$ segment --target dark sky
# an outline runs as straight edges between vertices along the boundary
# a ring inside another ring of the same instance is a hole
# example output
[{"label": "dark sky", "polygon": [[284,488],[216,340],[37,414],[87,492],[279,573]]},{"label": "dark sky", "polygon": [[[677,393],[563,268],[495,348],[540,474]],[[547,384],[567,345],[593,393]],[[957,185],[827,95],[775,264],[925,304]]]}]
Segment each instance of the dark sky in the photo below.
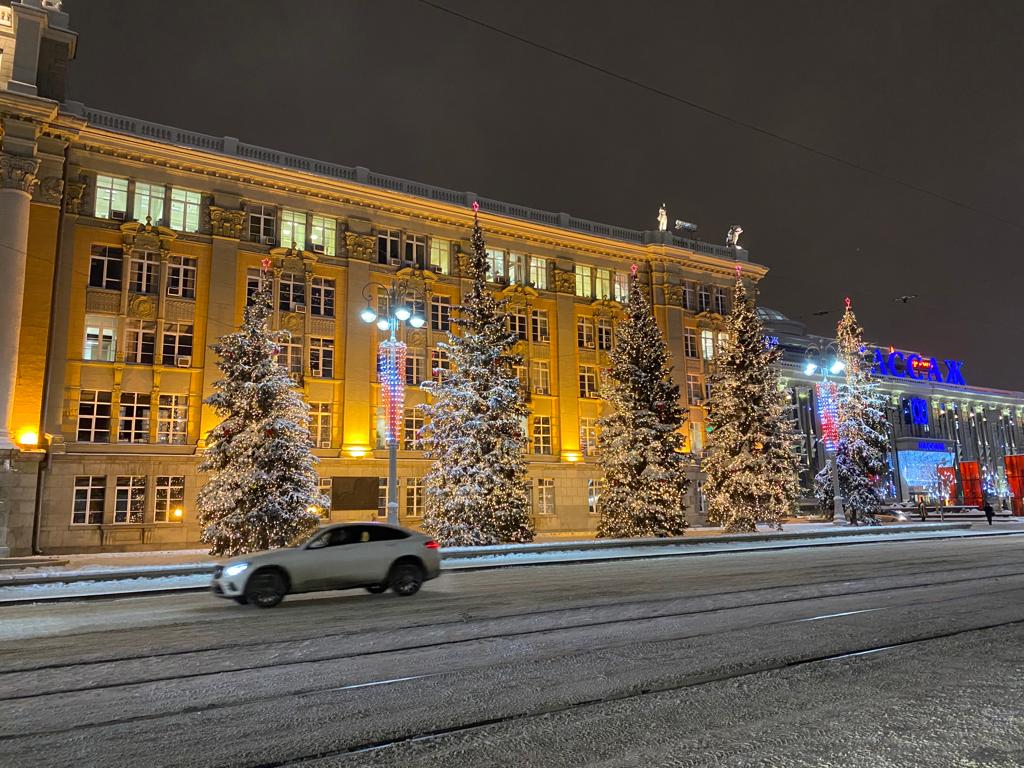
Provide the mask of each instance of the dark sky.
[{"label": "dark sky", "polygon": [[[849,295],[870,339],[964,361],[968,384],[1024,389],[1020,351],[1024,247],[1024,6],[1016,2],[879,0],[687,2],[437,0],[444,5],[722,113],[980,209],[974,212],[812,154],[473,25],[412,0],[216,0],[65,0],[81,42],[72,72],[71,97],[98,108],[413,179],[632,228],[652,230],[659,202],[666,201],[670,218],[697,222],[700,238],[721,243],[730,224],[741,223],[752,258],[770,267],[761,300],[795,318],[832,308],[837,314],[810,320],[817,332],[833,331],[844,296]],[[920,297],[904,305],[894,299],[909,293]]]}]

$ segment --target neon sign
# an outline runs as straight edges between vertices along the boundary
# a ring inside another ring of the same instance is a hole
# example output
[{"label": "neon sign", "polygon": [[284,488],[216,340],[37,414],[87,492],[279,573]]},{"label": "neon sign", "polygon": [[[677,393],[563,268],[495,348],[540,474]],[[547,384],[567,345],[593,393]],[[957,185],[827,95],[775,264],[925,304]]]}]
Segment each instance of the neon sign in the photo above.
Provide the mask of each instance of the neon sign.
[{"label": "neon sign", "polygon": [[919,441],[917,445],[919,450],[924,451],[943,452],[947,452],[946,446],[943,442],[935,441]]},{"label": "neon sign", "polygon": [[915,353],[907,355],[891,348],[887,353],[881,349],[875,349],[873,360],[872,373],[877,376],[911,379],[917,381],[928,381],[959,386],[967,386],[961,370],[964,362],[955,360],[942,360],[946,375],[937,358],[925,358]]}]

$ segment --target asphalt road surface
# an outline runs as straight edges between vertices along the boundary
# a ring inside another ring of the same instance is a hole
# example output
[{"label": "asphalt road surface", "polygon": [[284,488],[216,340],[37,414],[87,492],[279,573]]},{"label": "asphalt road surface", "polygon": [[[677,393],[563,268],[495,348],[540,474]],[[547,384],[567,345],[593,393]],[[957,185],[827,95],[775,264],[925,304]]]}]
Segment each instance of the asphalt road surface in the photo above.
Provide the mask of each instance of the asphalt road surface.
[{"label": "asphalt road surface", "polygon": [[965,766],[1024,766],[1024,536],[989,539],[899,543],[598,564],[541,566],[444,575],[412,599],[352,592],[288,599],[275,610],[258,610],[198,593],[0,608],[0,764],[3,768],[207,766],[643,766]]}]

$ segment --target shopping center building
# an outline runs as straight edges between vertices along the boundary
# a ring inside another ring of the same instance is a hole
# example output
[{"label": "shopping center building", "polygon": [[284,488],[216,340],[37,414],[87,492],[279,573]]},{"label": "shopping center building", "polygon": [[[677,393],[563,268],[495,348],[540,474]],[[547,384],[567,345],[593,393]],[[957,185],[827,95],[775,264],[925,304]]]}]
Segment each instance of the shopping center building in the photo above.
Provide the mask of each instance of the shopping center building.
[{"label": "shopping center building", "polygon": [[[5,280],[0,281],[0,352],[5,362],[0,397],[5,455],[0,545],[18,553],[195,546],[201,536],[195,506],[203,441],[218,417],[203,403],[219,374],[210,344],[237,326],[264,259],[271,260],[275,298],[273,325],[290,333],[280,356],[312,408],[312,438],[324,489],[332,499],[328,519],[368,519],[386,506],[386,461],[375,359],[379,331],[358,318],[367,303],[378,305],[386,288],[401,280],[427,323],[407,332],[405,428],[399,458],[401,522],[413,525],[422,514],[427,460],[411,443],[422,421],[420,384],[448,365],[440,348],[462,293],[474,201],[479,201],[493,289],[509,301],[524,363],[519,373],[529,405],[529,471],[539,532],[593,532],[602,477],[592,457],[602,402],[598,397],[630,267],[637,264],[666,336],[689,415],[686,450],[697,456],[702,443],[707,367],[720,343],[736,268],[753,287],[767,272],[736,245],[704,243],[668,229],[648,231],[631,230],[405,180],[109,113],[63,101],[63,74],[77,42],[58,3],[28,0],[0,7],[0,118],[3,122],[0,238]],[[695,482],[688,506],[695,521],[700,507]]]}]

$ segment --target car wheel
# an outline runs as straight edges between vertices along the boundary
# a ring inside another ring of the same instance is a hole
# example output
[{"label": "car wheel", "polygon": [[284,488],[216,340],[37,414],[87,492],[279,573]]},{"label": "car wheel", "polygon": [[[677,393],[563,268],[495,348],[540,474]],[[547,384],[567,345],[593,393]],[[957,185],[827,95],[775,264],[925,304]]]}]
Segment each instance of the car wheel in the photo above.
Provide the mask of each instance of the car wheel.
[{"label": "car wheel", "polygon": [[247,597],[243,596],[237,596],[232,599],[238,604],[241,605],[247,605],[249,601],[248,601]]},{"label": "car wheel", "polygon": [[389,585],[395,594],[402,596],[410,596],[416,593],[422,584],[424,576],[423,568],[414,563],[401,563],[393,567],[389,579]]},{"label": "car wheel", "polygon": [[365,587],[366,591],[372,594],[380,594],[384,592],[388,589],[388,584],[376,584],[374,585],[370,585]]},{"label": "car wheel", "polygon": [[287,592],[287,588],[283,577],[278,573],[272,572],[257,573],[249,580],[245,590],[245,599],[261,608],[270,608],[279,604]]}]

